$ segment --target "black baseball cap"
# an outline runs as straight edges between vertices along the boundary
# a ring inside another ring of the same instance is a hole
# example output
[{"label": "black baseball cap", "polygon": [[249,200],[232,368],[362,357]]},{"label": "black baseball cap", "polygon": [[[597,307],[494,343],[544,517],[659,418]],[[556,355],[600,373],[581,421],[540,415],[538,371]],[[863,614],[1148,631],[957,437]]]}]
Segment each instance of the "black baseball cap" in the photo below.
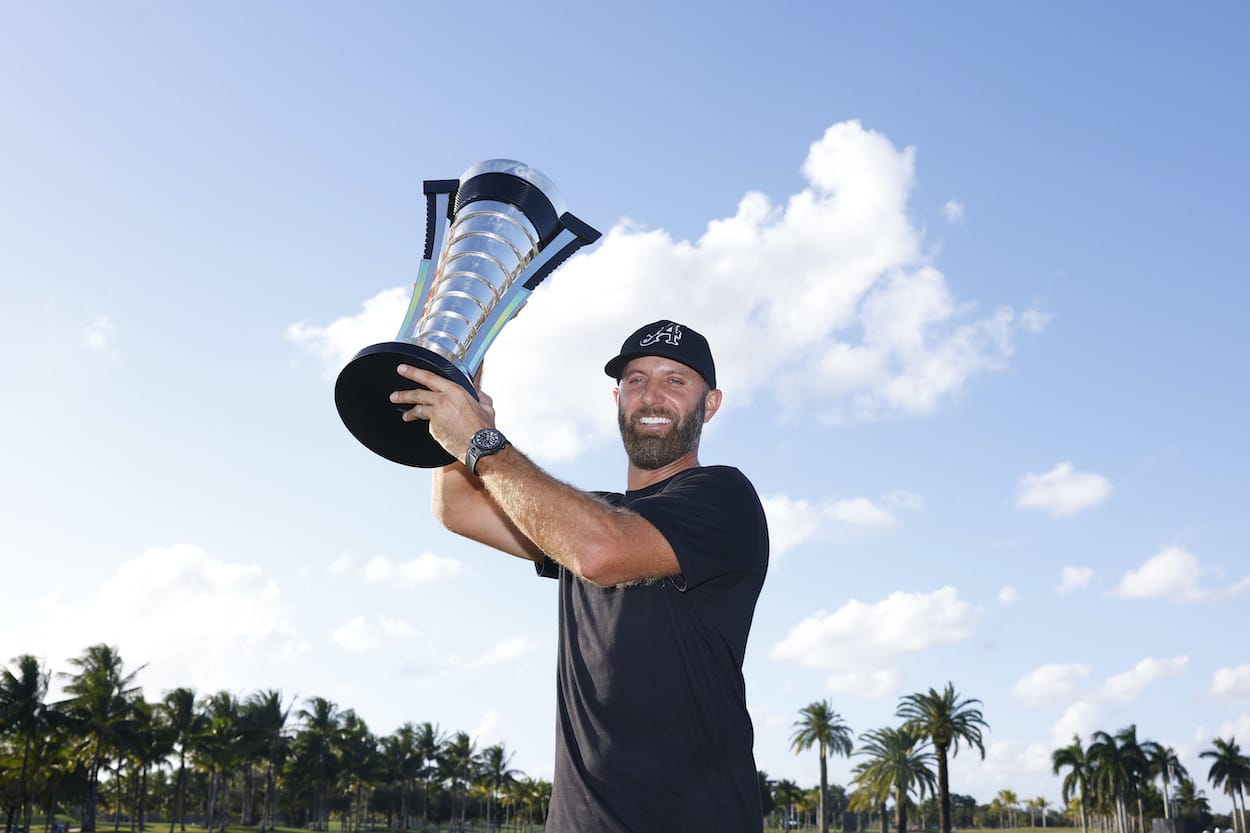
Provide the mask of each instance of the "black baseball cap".
[{"label": "black baseball cap", "polygon": [[716,389],[715,367],[712,355],[706,338],[689,327],[669,320],[661,320],[643,326],[628,337],[621,347],[620,354],[608,362],[604,368],[607,375],[619,381],[626,365],[635,358],[646,356],[660,356],[673,359],[697,371],[712,389]]}]

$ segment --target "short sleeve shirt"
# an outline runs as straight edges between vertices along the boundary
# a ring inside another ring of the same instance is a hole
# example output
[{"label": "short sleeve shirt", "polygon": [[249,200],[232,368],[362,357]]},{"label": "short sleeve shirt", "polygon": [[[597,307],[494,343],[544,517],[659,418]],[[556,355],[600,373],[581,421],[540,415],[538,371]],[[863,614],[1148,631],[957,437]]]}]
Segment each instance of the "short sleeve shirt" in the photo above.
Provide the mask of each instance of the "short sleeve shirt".
[{"label": "short sleeve shirt", "polygon": [[556,765],[547,833],[701,833],[758,833],[762,828],[759,785],[753,755],[753,730],[746,706],[742,667],[751,621],[768,565],[768,533],[762,505],[750,481],[734,467],[710,466],[689,469],[640,491],[598,494],[607,502],[640,514],[664,535],[676,554],[682,572],[672,577],[623,587],[601,588],[581,579],[550,560],[538,566],[540,574],[560,578],[560,604]]}]

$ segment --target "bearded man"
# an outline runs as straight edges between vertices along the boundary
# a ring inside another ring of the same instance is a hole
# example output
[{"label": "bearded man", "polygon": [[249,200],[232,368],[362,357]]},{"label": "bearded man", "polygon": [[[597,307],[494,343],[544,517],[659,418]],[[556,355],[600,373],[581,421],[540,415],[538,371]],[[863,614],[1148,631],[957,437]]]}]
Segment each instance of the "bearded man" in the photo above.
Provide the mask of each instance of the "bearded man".
[{"label": "bearded man", "polygon": [[618,382],[614,394],[628,464],[626,492],[583,492],[548,475],[495,429],[495,408],[485,392],[476,400],[457,384],[404,364],[398,374],[425,387],[391,394],[392,403],[411,406],[403,418],[428,420],[431,435],[458,461],[433,473],[434,516],[451,531],[536,564],[538,575],[558,579],[560,596],[556,762],[547,833],[760,833],[762,816],[742,667],[751,621],[768,565],[768,533],[763,509],[754,487],[736,467],[700,465],[698,449],[703,425],[714,417],[723,401],[707,339],[685,325],[663,319],[633,332],[604,370]]}]

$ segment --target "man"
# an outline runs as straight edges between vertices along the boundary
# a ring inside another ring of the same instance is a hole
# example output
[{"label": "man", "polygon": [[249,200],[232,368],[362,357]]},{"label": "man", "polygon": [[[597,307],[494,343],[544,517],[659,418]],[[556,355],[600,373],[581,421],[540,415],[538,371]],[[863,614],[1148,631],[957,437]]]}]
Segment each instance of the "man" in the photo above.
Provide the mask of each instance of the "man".
[{"label": "man", "polygon": [[433,512],[449,530],[536,563],[539,575],[560,579],[560,604],[556,764],[547,833],[759,833],[762,827],[759,787],[741,669],[750,625],[768,563],[768,534],[763,509],[752,484],[735,468],[699,465],[698,448],[702,426],[716,414],[722,402],[708,341],[695,331],[671,321],[657,321],[634,332],[604,370],[619,383],[614,393],[628,463],[626,493],[585,493],[547,475],[496,431],[493,401],[483,392],[476,401],[456,383],[402,364],[398,374],[428,388],[392,393],[392,402],[411,406],[403,419],[428,419],[431,434],[458,462],[434,472]]}]

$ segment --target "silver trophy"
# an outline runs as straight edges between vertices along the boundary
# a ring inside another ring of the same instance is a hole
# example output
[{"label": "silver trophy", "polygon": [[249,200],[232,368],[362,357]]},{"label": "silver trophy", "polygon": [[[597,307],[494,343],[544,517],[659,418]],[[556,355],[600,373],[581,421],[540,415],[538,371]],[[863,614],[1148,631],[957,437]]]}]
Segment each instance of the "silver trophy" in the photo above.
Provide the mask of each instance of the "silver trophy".
[{"label": "silver trophy", "polygon": [[401,362],[429,370],[460,385],[477,397],[473,379],[494,339],[542,281],[574,252],[598,239],[601,233],[569,213],[555,184],[538,170],[516,161],[495,158],[470,167],[458,180],[425,180],[424,189],[427,200],[426,246],[408,310],[395,340],[365,347],[340,371],[335,390],[336,406],[345,425],[361,443],[387,460],[428,469],[454,461],[429,435],[427,421],[403,422],[404,407],[389,402],[390,392],[417,387],[395,372]]}]

